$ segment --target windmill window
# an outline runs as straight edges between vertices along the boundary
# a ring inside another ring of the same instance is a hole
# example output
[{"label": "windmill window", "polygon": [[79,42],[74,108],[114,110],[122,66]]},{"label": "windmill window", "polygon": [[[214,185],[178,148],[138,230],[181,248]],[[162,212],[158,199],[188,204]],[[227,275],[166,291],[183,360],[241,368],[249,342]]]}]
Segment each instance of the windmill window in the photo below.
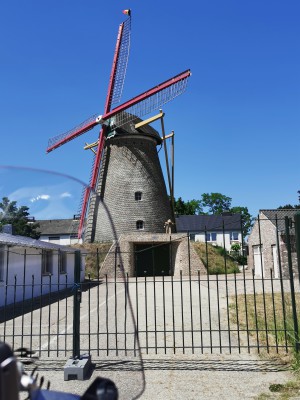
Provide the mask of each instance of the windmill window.
[{"label": "windmill window", "polygon": [[136,192],[135,193],[135,200],[137,201],[141,201],[142,199],[142,192],[138,191]]},{"label": "windmill window", "polygon": [[136,229],[139,230],[143,230],[144,228],[144,221],[140,220],[136,221]]}]

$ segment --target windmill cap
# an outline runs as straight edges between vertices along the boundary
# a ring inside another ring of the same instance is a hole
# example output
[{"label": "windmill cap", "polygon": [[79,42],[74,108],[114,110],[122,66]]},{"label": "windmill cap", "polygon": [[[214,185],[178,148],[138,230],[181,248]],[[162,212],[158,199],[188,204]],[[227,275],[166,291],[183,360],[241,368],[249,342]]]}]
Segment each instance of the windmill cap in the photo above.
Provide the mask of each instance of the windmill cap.
[{"label": "windmill cap", "polygon": [[[144,121],[138,117],[134,116],[132,116],[133,118],[128,122],[127,122],[119,127],[116,128],[115,131],[116,136],[126,135],[127,134],[134,135],[138,135],[149,136],[155,139],[157,143],[157,144],[161,144],[162,140],[158,131],[149,125],[145,125],[137,129],[135,128],[135,124]],[[116,126],[120,125],[118,119],[119,119],[117,114],[115,117],[116,118],[115,122]]]}]

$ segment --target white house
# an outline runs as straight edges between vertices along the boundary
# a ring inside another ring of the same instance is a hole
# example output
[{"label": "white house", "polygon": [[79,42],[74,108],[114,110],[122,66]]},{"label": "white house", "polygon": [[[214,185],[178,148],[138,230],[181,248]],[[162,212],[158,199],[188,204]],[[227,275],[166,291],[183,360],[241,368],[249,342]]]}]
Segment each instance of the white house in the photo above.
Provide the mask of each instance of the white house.
[{"label": "white house", "polygon": [[[72,248],[49,243],[27,237],[8,234],[4,233],[0,233],[0,307],[6,306],[10,304],[40,296],[51,292],[51,293],[74,286],[75,251]],[[84,281],[84,258],[81,256],[81,261],[80,281]]]},{"label": "white house", "polygon": [[82,243],[82,239],[78,239],[78,234],[79,220],[75,215],[72,219],[62,219],[44,220],[40,220],[34,221],[40,225],[37,229],[40,233],[40,240],[55,244],[65,245],[67,246],[75,244]]},{"label": "white house", "polygon": [[176,218],[176,228],[178,233],[182,232],[189,233],[190,239],[194,241],[205,242],[223,247],[230,252],[231,248],[231,245],[235,243],[242,245],[242,232],[241,215],[239,214],[224,213],[220,215],[181,215]]}]

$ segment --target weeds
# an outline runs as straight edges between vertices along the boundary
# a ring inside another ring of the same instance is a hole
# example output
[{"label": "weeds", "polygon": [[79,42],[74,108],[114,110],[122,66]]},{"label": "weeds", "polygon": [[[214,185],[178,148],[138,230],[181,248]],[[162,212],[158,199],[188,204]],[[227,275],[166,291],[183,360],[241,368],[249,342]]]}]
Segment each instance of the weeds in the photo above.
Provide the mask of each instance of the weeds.
[{"label": "weeds", "polygon": [[212,246],[214,245],[198,242],[193,243],[193,244],[196,251],[199,257],[205,266],[207,271],[210,275],[222,274],[226,273],[229,274],[236,273],[240,272],[238,266],[236,262],[228,253],[223,247],[217,246]]}]

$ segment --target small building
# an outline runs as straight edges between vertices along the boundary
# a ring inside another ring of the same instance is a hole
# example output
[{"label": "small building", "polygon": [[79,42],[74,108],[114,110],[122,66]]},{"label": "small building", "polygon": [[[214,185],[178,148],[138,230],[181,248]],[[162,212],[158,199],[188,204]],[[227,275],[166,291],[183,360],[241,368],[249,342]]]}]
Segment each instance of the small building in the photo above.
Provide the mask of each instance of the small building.
[{"label": "small building", "polygon": [[69,246],[75,244],[82,243],[82,239],[78,239],[78,233],[79,221],[78,217],[74,215],[73,219],[63,219],[41,220],[36,221],[39,225],[38,231],[40,232],[40,240],[51,243],[56,244]]},{"label": "small building", "polygon": [[[0,233],[0,307],[41,296],[46,294],[73,287],[74,281],[75,252],[72,248],[51,243],[48,243],[28,237],[12,235],[5,233]],[[80,281],[84,281],[84,260],[82,256]]]},{"label": "small building", "polygon": [[231,245],[235,243],[242,245],[242,231],[241,214],[224,213],[220,215],[181,215],[176,218],[176,225],[177,233],[189,233],[191,241],[207,242],[213,245],[217,245],[223,247],[229,252],[231,249]]},{"label": "small building", "polygon": [[[254,269],[256,277],[269,277],[280,278],[280,265],[281,269],[282,277],[289,278],[288,262],[287,241],[285,226],[285,217],[293,219],[295,213],[300,211],[293,209],[259,210],[259,215],[254,224],[248,239],[249,252],[248,261],[248,267]],[[291,254],[294,274],[298,276],[297,257],[295,246],[295,232],[293,227],[290,231]]]},{"label": "small building", "polygon": [[180,276],[197,275],[199,273],[206,275],[207,271],[203,263],[192,246],[190,246],[188,235],[177,234],[153,233],[142,232],[140,233],[122,234],[117,241],[114,242],[100,267],[100,276],[121,277],[123,274],[120,268],[122,264],[123,270],[128,277],[163,276],[173,276],[178,279]]}]

